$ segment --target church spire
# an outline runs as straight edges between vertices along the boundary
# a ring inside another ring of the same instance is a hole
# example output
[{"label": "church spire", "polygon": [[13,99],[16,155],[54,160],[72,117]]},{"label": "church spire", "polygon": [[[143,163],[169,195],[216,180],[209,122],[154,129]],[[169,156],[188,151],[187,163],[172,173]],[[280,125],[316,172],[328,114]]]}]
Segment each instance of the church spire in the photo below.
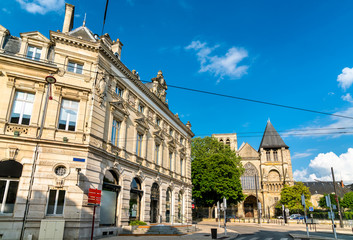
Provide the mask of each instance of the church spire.
[{"label": "church spire", "polygon": [[266,149],[270,149],[268,148],[274,149],[283,148],[281,147],[289,148],[284,142],[283,140],[275,129],[270,121],[268,119],[266,127],[259,149],[263,148]]}]

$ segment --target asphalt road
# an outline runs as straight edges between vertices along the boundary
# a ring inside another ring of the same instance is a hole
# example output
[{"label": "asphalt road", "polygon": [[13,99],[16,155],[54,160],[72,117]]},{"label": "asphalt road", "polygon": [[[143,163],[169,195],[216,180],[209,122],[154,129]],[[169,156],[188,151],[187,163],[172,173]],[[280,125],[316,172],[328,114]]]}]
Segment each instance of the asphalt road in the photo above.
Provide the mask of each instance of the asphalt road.
[{"label": "asphalt road", "polygon": [[[289,234],[302,234],[306,235],[306,230],[304,224],[300,227],[296,226],[291,226],[271,225],[273,226],[265,225],[260,226],[254,225],[228,225],[226,229],[236,230],[240,235],[235,239],[240,240],[290,240],[292,239]],[[321,233],[313,232],[309,232],[312,237],[313,235],[318,236],[333,238],[333,233],[319,232]],[[338,239],[347,239],[353,240],[353,235],[341,234],[337,234]]]}]

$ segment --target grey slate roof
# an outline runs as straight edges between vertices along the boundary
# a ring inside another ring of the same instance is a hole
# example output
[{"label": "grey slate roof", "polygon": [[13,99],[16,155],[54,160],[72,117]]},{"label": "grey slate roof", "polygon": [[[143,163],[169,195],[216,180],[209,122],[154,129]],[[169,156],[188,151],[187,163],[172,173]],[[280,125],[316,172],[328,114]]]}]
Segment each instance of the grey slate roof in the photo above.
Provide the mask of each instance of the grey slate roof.
[{"label": "grey slate roof", "polygon": [[[333,182],[323,182],[319,181],[321,182],[303,182],[304,185],[309,188],[310,191],[312,195],[315,194],[320,194],[324,195],[325,194],[329,194],[334,193],[334,187]],[[343,188],[340,182],[336,182],[336,186],[337,194],[338,196],[343,197],[345,193],[352,191],[349,187],[346,186],[344,187]]]},{"label": "grey slate roof", "polygon": [[270,121],[268,121],[266,127],[263,137],[261,141],[259,149],[262,148],[267,149],[271,148],[269,149],[283,148],[281,147],[289,148],[284,142],[283,140],[275,129]]},{"label": "grey slate roof", "polygon": [[4,43],[4,47],[3,47],[6,53],[13,54],[15,54],[19,52],[20,50],[21,41],[20,38],[13,36],[9,35],[7,36],[6,37]]},{"label": "grey slate roof", "polygon": [[81,26],[69,32],[69,35],[72,36],[77,37],[84,40],[89,41],[97,42],[96,41],[96,40],[93,33],[88,28],[84,26]]}]

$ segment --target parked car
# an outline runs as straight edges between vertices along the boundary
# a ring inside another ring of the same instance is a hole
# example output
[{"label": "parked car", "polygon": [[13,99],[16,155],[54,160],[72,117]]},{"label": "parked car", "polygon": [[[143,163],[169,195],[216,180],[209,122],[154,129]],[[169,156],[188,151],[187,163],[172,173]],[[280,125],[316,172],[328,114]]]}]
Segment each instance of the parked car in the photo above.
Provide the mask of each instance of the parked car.
[{"label": "parked car", "polygon": [[283,219],[283,217],[284,216],[280,215],[275,218],[279,219]]},{"label": "parked car", "polygon": [[300,216],[301,218],[301,214],[293,214],[289,216],[289,219],[299,219]]}]

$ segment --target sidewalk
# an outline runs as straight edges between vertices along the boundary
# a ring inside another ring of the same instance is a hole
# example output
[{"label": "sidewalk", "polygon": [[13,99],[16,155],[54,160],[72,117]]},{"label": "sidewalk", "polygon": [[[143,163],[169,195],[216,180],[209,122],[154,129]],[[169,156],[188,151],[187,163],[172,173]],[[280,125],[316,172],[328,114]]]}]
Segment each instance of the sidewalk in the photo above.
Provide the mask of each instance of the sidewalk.
[{"label": "sidewalk", "polygon": [[217,228],[217,239],[232,240],[234,240],[238,235],[235,231],[229,230],[227,228],[227,236],[224,235],[224,229],[222,228],[214,227],[216,226],[205,225],[201,223],[202,224],[197,224],[197,228],[198,230],[196,232],[178,236],[155,236],[157,235],[150,236],[146,235],[140,236],[118,236],[101,238],[101,239],[108,240],[116,240],[120,239],[129,240],[156,240],[157,237],[158,239],[159,240],[172,240],[183,239],[188,240],[186,239],[194,240],[198,239],[203,240],[210,240],[211,238],[211,228]]}]

